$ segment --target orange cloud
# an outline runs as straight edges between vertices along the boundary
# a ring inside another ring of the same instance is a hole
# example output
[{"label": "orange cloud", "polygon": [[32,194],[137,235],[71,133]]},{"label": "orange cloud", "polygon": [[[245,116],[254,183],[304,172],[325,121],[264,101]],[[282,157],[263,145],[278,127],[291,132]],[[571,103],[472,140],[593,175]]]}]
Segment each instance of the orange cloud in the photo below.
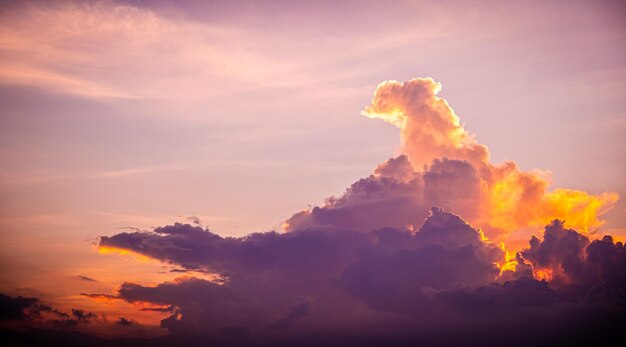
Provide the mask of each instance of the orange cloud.
[{"label": "orange cloud", "polygon": [[367,117],[375,119],[381,119],[396,126],[401,129],[402,146],[403,152],[407,154],[415,169],[420,169],[425,165],[429,165],[433,159],[445,157],[449,159],[462,159],[477,163],[489,162],[489,153],[486,147],[478,143],[460,124],[460,119],[449,105],[445,99],[437,97],[437,93],[441,90],[441,85],[430,78],[416,78],[404,83],[396,81],[385,81],[378,85],[370,105],[365,108],[362,114]]},{"label": "orange cloud", "polygon": [[564,226],[590,235],[604,224],[602,215],[617,203],[618,195],[612,191],[594,195],[583,191],[559,188],[549,190],[549,173],[537,170],[523,171],[512,161],[496,164],[491,163],[489,149],[480,143],[461,124],[460,119],[444,99],[437,96],[442,86],[430,78],[417,78],[406,82],[386,81],[378,86],[370,103],[362,113],[366,117],[383,120],[400,128],[402,155],[388,160],[377,166],[371,175],[356,182],[340,197],[331,197],[321,206],[302,211],[289,218],[283,225],[285,231],[322,227],[368,231],[383,227],[412,228],[421,225],[430,207],[437,206],[462,216],[475,227],[482,229],[487,239],[500,245],[507,257],[497,265],[502,272],[514,269],[517,263],[514,255],[526,245],[519,240],[527,240],[530,235],[555,219],[564,220]]},{"label": "orange cloud", "polygon": [[136,260],[140,262],[148,263],[149,262],[160,262],[153,258],[148,257],[142,254],[125,249],[107,246],[100,245],[97,249],[98,253],[103,254],[118,254],[124,256],[130,256]]},{"label": "orange cloud", "polygon": [[561,189],[548,190],[549,181],[545,174],[538,172],[524,172],[513,162],[506,162],[498,165],[491,163],[488,148],[477,142],[474,136],[467,132],[460,123],[460,119],[444,99],[437,96],[442,86],[430,78],[417,78],[406,82],[386,81],[377,87],[370,105],[365,108],[362,114],[370,118],[381,119],[400,128],[401,148],[416,172],[429,167],[435,159],[444,158],[462,160],[471,163],[479,177],[478,187],[472,195],[472,202],[468,207],[471,211],[459,210],[459,204],[443,205],[455,212],[467,217],[472,224],[482,227],[490,238],[502,239],[501,235],[508,234],[527,228],[539,228],[555,219],[565,220],[565,226],[589,233],[604,224],[600,216],[614,205],[618,198],[616,193],[608,192],[596,195],[577,190]]}]

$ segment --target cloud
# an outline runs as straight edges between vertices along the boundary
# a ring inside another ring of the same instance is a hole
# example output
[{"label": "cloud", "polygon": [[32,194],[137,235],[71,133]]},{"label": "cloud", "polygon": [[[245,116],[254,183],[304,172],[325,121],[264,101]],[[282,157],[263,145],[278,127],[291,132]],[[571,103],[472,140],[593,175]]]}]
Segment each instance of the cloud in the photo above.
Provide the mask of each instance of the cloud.
[{"label": "cloud", "polygon": [[80,275],[76,276],[77,279],[88,282],[98,282],[94,279],[86,276]]},{"label": "cloud", "polygon": [[[496,279],[500,272],[496,264],[504,261],[504,250],[485,240],[480,232],[455,215],[434,207],[419,232],[390,228],[366,232],[343,230],[309,229],[280,234],[273,232],[252,234],[242,238],[223,238],[197,226],[181,224],[158,228],[151,232],[138,231],[101,238],[100,247],[124,249],[190,269],[218,273],[220,280],[212,281],[189,277],[151,287],[129,282],[122,284],[118,296],[129,302],[147,302],[159,305],[177,307],[170,319],[163,321],[163,325],[176,332],[206,330],[215,333],[243,326],[247,331],[273,334],[290,329],[298,329],[300,322],[313,320],[331,330],[336,328],[323,317],[329,314],[336,315],[337,307],[343,307],[345,322],[350,325],[363,319],[379,319],[373,310],[362,306],[364,302],[376,308],[380,306],[367,301],[379,290],[376,279],[383,274],[390,279],[380,284],[389,288],[427,288],[433,290],[459,284],[472,285],[487,284]],[[357,312],[361,315],[364,309],[367,313],[360,317],[347,312]],[[389,311],[398,311],[396,307],[383,307]]]},{"label": "cloud", "polygon": [[409,159],[416,169],[429,164],[435,158],[461,159],[480,163],[489,161],[489,153],[486,147],[477,143],[475,139],[460,125],[460,119],[444,99],[437,97],[437,93],[442,89],[441,85],[430,78],[416,78],[404,83],[393,81],[385,81],[378,85],[375,92],[370,105],[365,108],[362,114],[370,118],[381,119],[400,128],[403,141],[403,151],[409,155]]},{"label": "cloud", "polygon": [[500,271],[496,264],[504,261],[504,251],[493,244],[481,240],[480,233],[469,225],[458,216],[445,212],[438,208],[434,208],[422,227],[412,237],[392,229],[378,230],[379,238],[379,246],[346,268],[339,279],[339,284],[352,295],[361,299],[374,309],[397,312],[413,315],[421,315],[430,306],[431,294],[454,285],[477,286],[496,281]]},{"label": "cloud", "polygon": [[25,317],[25,309],[33,306],[39,301],[35,298],[26,298],[19,296],[17,298],[13,298],[4,294],[0,294],[0,320],[19,320]]},{"label": "cloud", "polygon": [[115,295],[105,294],[99,294],[85,293],[81,293],[81,295],[90,298],[104,301],[113,300],[117,300],[120,298],[119,297]]},{"label": "cloud", "polygon": [[[150,231],[136,230],[100,237],[99,249],[134,254],[168,263],[187,276],[155,285],[124,282],[113,299],[153,306],[158,311],[171,313],[161,324],[177,337],[188,336],[236,345],[277,342],[359,341],[445,345],[457,344],[478,333],[486,337],[474,340],[480,345],[492,345],[512,334],[526,333],[527,339],[516,339],[523,346],[538,338],[557,343],[588,340],[597,333],[615,337],[614,324],[606,322],[626,312],[624,289],[626,271],[624,246],[608,237],[592,241],[593,232],[602,224],[601,214],[618,199],[615,193],[591,195],[581,191],[561,189],[547,190],[548,180],[538,172],[522,172],[514,162],[492,165],[487,148],[480,144],[461,125],[458,117],[443,98],[436,97],[441,86],[427,77],[404,82],[388,81],[380,84],[364,114],[400,127],[403,153],[378,165],[372,174],[353,183],[342,196],[328,198],[324,204],[295,214],[285,222],[285,232],[253,233],[243,237],[223,237],[204,228],[200,223],[167,225]],[[543,239],[533,236],[527,247],[511,253],[506,243],[509,236],[519,237],[546,223]],[[561,330],[569,324],[589,326],[589,331],[564,336]],[[189,275],[206,274],[206,279]]]},{"label": "cloud", "polygon": [[457,115],[444,99],[437,96],[442,86],[430,78],[416,78],[405,82],[385,81],[377,87],[370,105],[365,107],[363,114],[370,118],[381,119],[400,128],[402,154],[379,165],[370,176],[362,179],[350,186],[342,196],[329,198],[323,205],[302,211],[289,218],[285,224],[287,231],[312,227],[335,227],[365,230],[387,226],[398,227],[419,225],[431,206],[439,206],[463,216],[473,225],[479,226],[491,240],[506,242],[511,235],[541,227],[554,219],[564,220],[566,225],[586,233],[594,231],[604,223],[601,217],[618,199],[617,194],[610,192],[594,195],[581,191],[561,188],[548,190],[549,181],[546,173],[521,171],[515,163],[510,161],[497,165],[491,163],[488,149],[463,128]]},{"label": "cloud", "polygon": [[532,265],[535,277],[547,279],[553,286],[563,286],[588,288],[593,285],[602,286],[603,290],[623,290],[623,283],[626,283],[626,250],[621,242],[615,243],[611,236],[605,236],[601,239],[591,241],[587,236],[579,234],[574,230],[564,228],[563,222],[556,220],[544,229],[543,241],[534,236],[530,241],[530,246],[521,252],[523,259]]},{"label": "cloud", "polygon": [[[14,297],[4,294],[0,294],[0,340],[12,346],[50,345],[69,346],[136,346],[138,342],[153,345],[154,341],[140,339],[143,338],[164,335],[156,326],[148,325],[140,319],[136,320],[127,316],[120,316],[115,318],[83,308],[76,308],[62,309],[46,304],[39,298]],[[157,306],[152,304],[144,308],[157,310]]]},{"label": "cloud", "polygon": [[[364,232],[333,229],[306,229],[280,234],[273,232],[254,234],[240,238],[223,238],[197,226],[178,224],[147,231],[120,234],[100,240],[104,246],[123,248],[185,267],[223,274],[222,282],[183,276],[175,281],[148,286],[127,282],[119,288],[119,297],[129,302],[146,302],[165,307],[173,313],[161,323],[177,336],[193,336],[203,341],[203,337],[245,344],[301,338],[301,334],[318,334],[319,342],[331,336],[350,336],[357,339],[369,337],[383,341],[446,341],[435,338],[444,327],[461,326],[451,330],[455,336],[469,336],[471,328],[486,334],[495,326],[500,332],[515,333],[518,326],[534,330],[533,336],[554,339],[559,342],[570,341],[568,336],[528,322],[535,321],[556,326],[588,322],[595,329],[600,329],[590,318],[603,320],[626,309],[616,290],[608,290],[603,278],[613,278],[613,288],[623,288],[623,282],[617,282],[626,272],[619,264],[620,258],[609,253],[611,262],[597,260],[590,268],[597,269],[599,263],[612,270],[611,275],[590,277],[583,288],[566,288],[542,278],[534,279],[533,275],[540,266],[530,255],[538,246],[533,238],[518,260],[532,270],[525,273],[521,265],[515,275],[503,276],[497,264],[505,260],[505,250],[486,239],[483,233],[456,215],[434,207],[418,230],[385,228]],[[552,247],[545,246],[542,251],[546,259],[561,259],[575,243],[566,242]],[[594,244],[623,250],[623,246],[606,238]],[[358,328],[371,324],[377,325],[376,331],[363,331]],[[586,240],[585,236],[570,229],[573,239]],[[591,316],[581,318],[581,312],[590,311]],[[422,335],[410,333],[421,326]],[[545,230],[552,230],[559,223],[555,222]],[[481,340],[484,345],[498,343]],[[589,254],[600,254],[592,249]]]},{"label": "cloud", "polygon": [[[184,268],[217,273],[214,281],[187,276],[151,287],[129,282],[123,284],[117,294],[83,294],[96,299],[119,300],[150,306],[144,309],[171,313],[161,324],[173,333],[173,339],[199,345],[217,341],[235,345],[251,345],[267,343],[308,343],[312,345],[334,341],[373,343],[420,343],[450,345],[479,332],[482,336],[475,342],[481,345],[492,345],[523,328],[533,333],[526,335],[560,343],[576,341],[560,334],[568,324],[589,324],[589,334],[614,326],[609,319],[624,313],[624,251],[622,243],[615,243],[608,237],[590,242],[587,237],[555,222],[547,227],[543,242],[534,237],[518,258],[531,272],[520,272],[503,279],[498,263],[504,261],[505,252],[459,216],[433,207],[420,228],[387,228],[365,231],[312,228],[285,233],[270,232],[253,234],[239,238],[223,238],[196,225],[180,224],[157,228],[153,231],[138,230],[101,238],[101,247],[113,247],[160,259]],[[590,264],[565,273],[585,280],[562,285],[551,278],[535,279],[533,274],[547,267],[559,268],[573,257]],[[71,309],[71,315],[37,324],[55,329],[70,330],[98,320],[98,315],[81,309]],[[18,298],[10,300],[23,310],[33,307],[38,300]],[[51,312],[52,308],[39,305],[33,312]],[[123,326],[135,325],[120,318],[112,324]],[[605,335],[615,337],[615,331],[608,330]],[[574,336],[584,341],[590,335]],[[364,330],[365,325],[377,328]]]},{"label": "cloud", "polygon": [[288,330],[291,326],[295,320],[301,317],[305,317],[309,312],[310,308],[310,303],[305,301],[292,307],[287,314],[270,325],[269,328],[273,330]]},{"label": "cloud", "polygon": [[71,311],[73,316],[74,316],[78,321],[90,323],[92,319],[94,319],[98,317],[98,315],[92,312],[87,312],[81,309],[72,309]]},{"label": "cloud", "polygon": [[[159,227],[150,232],[123,232],[110,237],[101,237],[99,247],[107,249],[128,251],[181,266],[187,269],[210,271],[227,277],[235,273],[253,273],[268,267],[283,268],[298,266],[314,269],[328,270],[328,266],[335,266],[346,261],[358,247],[368,242],[368,237],[355,232],[338,232],[327,230],[307,230],[295,233],[280,234],[276,232],[258,233],[250,234],[243,238],[222,237],[198,226],[178,223],[169,226]],[[327,256],[322,260],[314,260],[316,256]]]},{"label": "cloud", "polygon": [[[229,92],[245,92],[255,88],[300,86],[312,82],[315,75],[306,76],[300,67],[311,62],[320,63],[321,57],[311,56],[311,51],[286,49],[296,43],[294,38],[270,35],[275,29],[266,28],[266,35],[259,35],[258,26],[250,27],[212,20],[184,20],[168,11],[150,9],[154,5],[118,1],[74,2],[65,1],[52,5],[41,2],[14,3],[0,14],[0,29],[3,33],[0,45],[3,54],[0,58],[0,75],[3,84],[41,88],[46,91],[96,99],[155,99],[185,101],[220,97]],[[331,48],[337,49],[337,45],[330,43]]]},{"label": "cloud", "polygon": [[121,326],[128,326],[135,325],[136,323],[134,320],[125,318],[124,317],[120,317],[117,321],[116,323]]},{"label": "cloud", "polygon": [[0,294],[0,321],[4,322],[0,324],[0,328],[13,327],[20,327],[21,329],[34,328],[59,329],[81,329],[83,325],[88,325],[96,322],[101,323],[107,318],[103,315],[101,315],[81,309],[72,308],[68,313],[43,303],[37,298],[12,297],[4,294]]}]

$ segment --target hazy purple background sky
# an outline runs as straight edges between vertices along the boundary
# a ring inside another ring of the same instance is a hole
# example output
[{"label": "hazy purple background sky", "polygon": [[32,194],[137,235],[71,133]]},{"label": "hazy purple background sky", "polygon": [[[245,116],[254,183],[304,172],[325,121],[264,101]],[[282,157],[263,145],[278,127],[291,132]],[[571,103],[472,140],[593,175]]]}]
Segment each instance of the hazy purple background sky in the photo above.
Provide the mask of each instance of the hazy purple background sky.
[{"label": "hazy purple background sky", "polygon": [[[159,280],[120,259],[95,254],[90,244],[100,235],[113,235],[126,226],[149,228],[193,215],[199,217],[211,230],[225,236],[278,228],[293,213],[341,192],[395,152],[399,144],[397,128],[359,116],[377,84],[390,78],[402,81],[419,76],[431,76],[443,84],[442,93],[471,133],[490,148],[495,164],[512,158],[525,170],[538,168],[552,171],[553,185],[593,192],[615,191],[622,197],[603,228],[624,239],[626,232],[626,114],[626,8],[621,1],[472,1],[312,2],[301,1],[245,2],[59,2],[2,2],[0,17],[0,290],[54,298],[63,303],[82,300],[71,295],[70,287],[90,284],[92,291],[110,291],[121,283],[116,273],[122,270],[140,280]],[[69,279],[88,271],[100,278],[99,284],[72,283]]]}]

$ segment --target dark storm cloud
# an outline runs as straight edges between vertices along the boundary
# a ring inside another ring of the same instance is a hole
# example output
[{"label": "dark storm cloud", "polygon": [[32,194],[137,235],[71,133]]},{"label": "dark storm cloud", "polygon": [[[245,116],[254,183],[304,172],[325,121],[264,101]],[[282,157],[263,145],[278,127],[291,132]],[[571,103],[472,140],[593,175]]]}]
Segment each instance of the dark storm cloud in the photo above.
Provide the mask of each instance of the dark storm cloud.
[{"label": "dark storm cloud", "polygon": [[[350,265],[359,265],[358,261],[367,261],[371,258],[380,259],[389,259],[388,253],[399,257],[416,257],[431,260],[435,257],[459,259],[450,261],[437,271],[425,270],[417,275],[425,284],[440,287],[455,282],[470,284],[485,283],[495,278],[500,270],[493,263],[503,260],[503,251],[489,242],[482,241],[479,232],[460,218],[439,208],[434,208],[418,232],[388,228],[360,232],[317,229],[313,228],[280,234],[275,232],[257,233],[241,238],[223,238],[199,227],[181,224],[158,228],[151,232],[122,233],[111,237],[102,237],[100,246],[126,249],[189,268],[215,272],[239,280],[240,275],[255,276],[268,272],[281,274],[305,276],[312,274],[332,277],[339,274]],[[439,262],[431,262],[428,266],[436,266]]]},{"label": "dark storm cloud", "polygon": [[124,317],[120,317],[115,323],[121,326],[128,326],[135,325],[136,323],[134,320],[125,318]]},{"label": "dark storm cloud", "polygon": [[16,298],[11,297],[4,294],[0,294],[0,320],[17,320],[21,319],[25,317],[25,309],[35,306],[39,299],[33,298],[26,298],[19,296]]},{"label": "dark storm cloud", "polygon": [[179,265],[187,269],[207,269],[213,272],[226,275],[246,273],[280,268],[286,271],[317,268],[320,272],[335,267],[347,261],[359,247],[364,247],[372,242],[372,236],[350,231],[341,232],[318,229],[303,230],[296,233],[280,234],[276,232],[256,233],[240,238],[224,238],[200,227],[179,223],[169,226],[156,228],[153,232],[144,232],[122,233],[109,237],[101,237],[100,247],[110,247],[130,250],[157,259]]},{"label": "dark storm cloud", "polygon": [[15,298],[4,294],[0,294],[0,320],[5,324],[0,324],[0,329],[7,326],[18,327],[25,329],[29,328],[66,329],[75,329],[79,324],[83,325],[90,324],[97,320],[101,321],[105,319],[105,315],[100,315],[81,309],[73,308],[68,313],[43,303],[37,298],[26,298],[19,296]]},{"label": "dark storm cloud", "polygon": [[169,306],[165,307],[147,307],[139,309],[142,311],[166,312],[171,312],[175,310],[175,307],[173,306]]},{"label": "dark storm cloud", "polygon": [[292,324],[294,320],[307,315],[309,311],[310,307],[310,302],[303,302],[296,305],[283,317],[279,319],[270,325],[269,328],[275,330],[288,330]]},{"label": "dark storm cloud", "polygon": [[83,322],[87,322],[87,323],[94,319],[98,318],[98,315],[92,312],[90,312],[80,309],[72,309],[71,311],[73,316],[79,321]]},{"label": "dark storm cloud", "polygon": [[479,232],[469,225],[458,216],[445,212],[438,208],[433,208],[430,215],[417,233],[406,239],[407,234],[393,229],[384,229],[376,231],[382,241],[381,246],[377,247],[346,268],[341,275],[339,283],[354,296],[362,299],[373,308],[407,313],[413,315],[420,314],[430,299],[429,293],[443,289],[455,284],[474,286],[489,283],[494,280],[500,272],[494,263],[502,262],[504,255],[502,250],[489,243],[481,241]]},{"label": "dark storm cloud", "polygon": [[[101,239],[101,246],[125,249],[163,260],[186,269],[194,269],[221,274],[223,282],[187,277],[150,287],[128,282],[119,287],[119,297],[129,302],[144,302],[162,306],[172,314],[161,323],[177,336],[193,336],[240,344],[295,341],[307,334],[317,334],[318,338],[342,337],[352,341],[421,342],[435,345],[452,343],[450,339],[438,338],[446,326],[457,336],[468,336],[477,332],[503,337],[526,328],[528,336],[542,337],[561,343],[570,338],[535,322],[564,328],[568,324],[588,324],[593,331],[601,331],[612,336],[614,324],[605,320],[626,312],[623,298],[624,284],[624,246],[607,238],[591,242],[584,236],[572,230],[565,230],[557,220],[547,227],[544,240],[532,239],[528,248],[519,254],[517,271],[499,279],[500,270],[495,264],[504,262],[504,250],[484,239],[481,233],[458,216],[434,207],[418,230],[391,228],[361,230],[314,227],[280,234],[275,232],[259,233],[240,238],[223,238],[197,226],[179,224],[158,228],[151,232],[123,233]],[[569,281],[566,287],[533,278],[533,272],[544,267],[562,267],[569,278],[580,278],[575,289]],[[448,174],[442,169],[429,179],[435,180]],[[497,340],[477,339],[484,345],[497,344]],[[362,329],[370,324],[377,327],[371,331]]]},{"label": "dark storm cloud", "polygon": [[424,181],[422,175],[407,171],[407,161],[406,156],[401,156],[379,165],[374,174],[359,180],[350,186],[342,196],[337,198],[333,197],[329,198],[323,206],[297,213],[286,221],[288,231],[311,228],[326,228],[349,229],[367,231],[378,228],[391,227],[404,227],[408,225],[420,225],[423,221],[429,208],[435,204],[425,204],[415,197],[421,195],[424,190]]},{"label": "dark storm cloud", "polygon": [[108,294],[94,293],[81,293],[80,295],[90,298],[94,299],[111,300],[118,300],[120,299],[119,296],[115,295]]},{"label": "dark storm cloud", "polygon": [[62,318],[69,318],[70,316],[69,314],[61,311],[50,306],[43,304],[38,304],[37,306],[38,312],[36,313],[43,312],[50,312]]},{"label": "dark storm cloud", "polygon": [[[610,193],[595,195],[564,189],[548,191],[548,179],[535,172],[523,172],[514,162],[492,165],[487,148],[476,141],[444,99],[437,96],[441,86],[430,78],[418,78],[406,82],[388,81],[381,83],[363,114],[371,118],[380,118],[400,128],[403,154],[379,164],[372,174],[353,183],[341,196],[328,198],[322,205],[296,213],[285,222],[285,233],[271,232],[255,233],[242,237],[223,237],[208,230],[196,219],[147,231],[136,229],[100,238],[100,249],[131,251],[167,263],[184,277],[154,285],[135,283],[130,279],[119,287],[117,294],[85,294],[98,300],[124,300],[151,311],[166,312],[170,315],[160,323],[173,334],[151,342],[168,345],[269,346],[405,345],[410,346],[569,345],[573,344],[608,345],[609,341],[625,342],[616,322],[626,313],[624,247],[609,237],[594,241],[557,221],[546,227],[543,238],[532,238],[528,248],[508,258],[504,244],[493,244],[485,235],[504,242],[510,234],[540,227],[556,217],[571,217],[570,225],[592,228],[602,225],[601,213],[615,203],[618,195]],[[71,320],[77,323],[96,319],[74,311]],[[119,318],[118,327],[128,323]]]},{"label": "dark storm cloud", "polygon": [[16,297],[12,297],[4,294],[0,294],[0,321],[30,322],[49,319],[53,321],[66,320],[70,318],[69,314],[61,311],[48,305],[41,303],[40,299],[36,298],[27,298],[20,296]]},{"label": "dark storm cloud", "polygon": [[[537,173],[521,171],[513,161],[498,165],[490,164],[488,151],[465,130],[448,104],[436,95],[440,86],[428,78],[406,82],[388,81],[380,84],[364,115],[382,119],[400,127],[404,153],[377,166],[372,174],[353,183],[341,196],[328,198],[322,205],[296,213],[285,222],[285,233],[255,233],[242,237],[222,237],[202,227],[197,221],[101,237],[99,248],[128,250],[174,265],[179,272],[207,274],[206,279],[187,276],[152,286],[129,282],[120,285],[118,297],[129,302],[148,303],[172,312],[161,324],[177,337],[192,336],[223,345],[286,344],[349,344],[468,345],[474,343],[481,346],[506,344],[527,345],[539,339],[549,345],[598,340],[595,335],[616,336],[612,318],[626,313],[624,278],[624,247],[608,238],[593,241],[573,230],[565,230],[558,221],[547,227],[543,240],[533,237],[528,248],[508,259],[503,244],[496,245],[466,219],[485,227],[486,234],[498,237],[541,225],[557,216],[572,216],[576,225],[601,225],[599,208],[614,203],[615,195],[592,196],[583,192],[564,190],[547,191],[547,180]],[[589,330],[562,335],[568,326],[586,326]],[[442,206],[458,215],[433,206]],[[591,218],[576,218],[580,213]]]},{"label": "dark storm cloud", "polygon": [[400,155],[379,165],[370,176],[361,179],[350,186],[342,196],[329,198],[325,204],[296,214],[287,220],[287,231],[314,227],[327,228],[341,228],[368,231],[374,228],[394,227],[401,228],[411,225],[417,227],[421,225],[431,206],[447,206],[448,210],[465,212],[464,217],[475,217],[479,211],[483,196],[484,183],[476,168],[466,161],[458,160],[438,159],[424,172],[414,172],[406,155]]},{"label": "dark storm cloud", "polygon": [[607,289],[617,289],[623,292],[626,281],[626,249],[621,242],[615,243],[611,236],[605,236],[601,239],[592,241],[586,236],[582,235],[571,229],[566,229],[561,221],[556,220],[544,228],[543,241],[534,236],[530,241],[530,246],[521,252],[522,257],[537,271],[544,271],[553,286],[587,288],[593,286],[601,286]]},{"label": "dark storm cloud", "polygon": [[[148,288],[132,283],[124,283],[119,291],[119,296],[130,302],[140,301],[161,305],[173,305],[179,309],[163,325],[174,331],[207,329],[216,332],[241,327],[255,331],[284,330],[306,324],[325,324],[323,317],[340,309],[350,325],[355,316],[350,312],[356,309],[368,311],[365,319],[377,320],[376,313],[363,305],[380,290],[376,276],[388,276],[382,286],[395,287],[441,289],[453,284],[477,285],[491,282],[500,272],[493,262],[502,261],[504,254],[500,248],[481,240],[479,232],[455,215],[435,207],[419,232],[389,228],[369,231],[309,229],[280,234],[273,232],[253,234],[242,238],[223,238],[196,226],[178,224],[157,229],[153,232],[132,232],[102,238],[101,246],[127,249],[164,260],[184,267],[219,273],[226,279],[220,282],[189,278]],[[387,311],[404,312],[395,306],[381,307]],[[399,295],[390,290],[390,295]]]}]

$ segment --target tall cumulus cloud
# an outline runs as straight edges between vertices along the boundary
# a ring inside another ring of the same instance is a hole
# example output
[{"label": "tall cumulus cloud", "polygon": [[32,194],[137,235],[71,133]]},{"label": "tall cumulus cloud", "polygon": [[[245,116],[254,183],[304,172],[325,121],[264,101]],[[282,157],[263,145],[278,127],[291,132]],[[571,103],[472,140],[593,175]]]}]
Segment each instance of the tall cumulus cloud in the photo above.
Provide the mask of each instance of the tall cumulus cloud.
[{"label": "tall cumulus cloud", "polygon": [[[131,302],[145,302],[167,308],[172,314],[161,322],[175,337],[191,342],[237,345],[265,344],[332,345],[420,344],[429,345],[546,345],[573,341],[606,344],[624,340],[615,322],[626,313],[626,252],[623,244],[608,236],[598,239],[590,238],[602,223],[601,215],[618,199],[614,192],[597,195],[566,189],[547,190],[548,180],[539,173],[521,171],[512,161],[497,165],[490,162],[489,151],[462,127],[458,117],[443,98],[436,97],[441,85],[429,78],[418,78],[405,82],[389,81],[381,83],[363,114],[371,118],[379,118],[400,128],[403,153],[378,165],[371,175],[355,182],[341,196],[328,198],[324,204],[295,214],[286,221],[284,232],[255,233],[239,238],[223,237],[197,225],[176,224],[145,231],[125,232],[100,239],[99,249],[138,253],[207,276],[202,278],[190,276],[152,286],[130,282],[122,283],[116,297]],[[546,226],[542,235],[532,237],[524,249],[507,249],[507,237]]]},{"label": "tall cumulus cloud", "polygon": [[287,229],[292,230],[314,226],[339,226],[359,229],[383,226],[403,227],[407,225],[419,226],[431,206],[440,206],[461,215],[471,223],[481,227],[489,237],[497,241],[505,241],[510,234],[530,228],[538,228],[556,219],[564,220],[567,226],[585,233],[595,230],[603,224],[600,216],[615,204],[618,198],[616,193],[609,192],[593,195],[578,190],[564,189],[547,190],[549,182],[546,173],[522,171],[511,161],[498,165],[491,163],[488,148],[480,143],[462,127],[459,118],[445,100],[437,96],[442,86],[430,78],[416,78],[406,82],[385,81],[377,87],[371,102],[361,113],[370,118],[381,119],[400,128],[402,154],[379,165],[370,176],[360,180],[348,188],[342,196],[329,198],[324,205],[300,212],[287,221]]}]

